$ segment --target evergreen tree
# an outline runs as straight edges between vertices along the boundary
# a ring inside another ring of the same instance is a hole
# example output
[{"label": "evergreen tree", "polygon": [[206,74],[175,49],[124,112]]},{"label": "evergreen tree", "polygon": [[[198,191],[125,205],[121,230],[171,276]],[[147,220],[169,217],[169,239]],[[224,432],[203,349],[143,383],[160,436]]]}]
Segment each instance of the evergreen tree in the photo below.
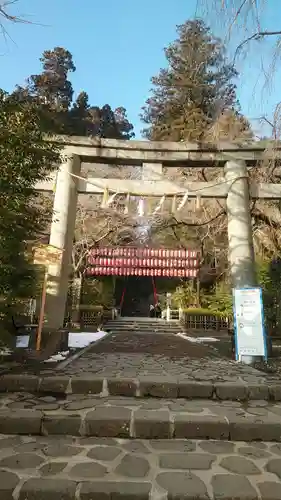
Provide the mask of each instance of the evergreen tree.
[{"label": "evergreen tree", "polygon": [[77,98],[69,112],[68,121],[68,128],[67,132],[71,135],[86,136],[94,130],[90,126],[90,111],[89,98],[88,94],[84,91],[83,91],[78,94]]},{"label": "evergreen tree", "polygon": [[147,139],[179,140],[202,140],[206,131],[226,109],[236,108],[236,87],[232,80],[238,75],[233,65],[227,62],[225,48],[220,40],[214,37],[202,20],[195,20],[189,20],[182,25],[177,27],[178,39],[165,50],[168,65],[167,69],[161,69],[159,75],[152,78],[153,87],[151,96],[147,101],[142,114],[142,119],[149,127],[143,131]]},{"label": "evergreen tree", "polygon": [[119,107],[115,109],[114,114],[115,120],[117,124],[119,131],[121,140],[122,139],[129,139],[134,138],[135,135],[133,131],[133,126],[129,121],[127,117],[126,109],[123,107]]},{"label": "evergreen tree", "polygon": [[114,112],[108,103],[100,108],[96,106],[90,106],[88,92],[81,91],[73,104],[73,87],[68,77],[70,72],[76,71],[72,55],[66,48],[56,47],[54,49],[45,51],[40,59],[43,65],[43,73],[36,75],[31,75],[28,79],[26,87],[17,86],[13,94],[14,98],[23,103],[32,102],[38,106],[38,112],[41,116],[41,126],[43,130],[51,133],[84,136],[92,135],[106,138],[129,139],[134,136],[133,127],[127,117],[125,108],[119,107]]},{"label": "evergreen tree", "polygon": [[37,75],[31,75],[28,81],[29,93],[33,96],[38,97],[39,101],[49,106],[56,111],[67,111],[69,108],[72,101],[73,93],[72,83],[68,79],[68,73],[76,70],[73,60],[72,54],[67,50],[61,47],[55,47],[54,49],[45,51],[40,59],[43,65],[43,70],[41,74]]},{"label": "evergreen tree", "polygon": [[1,132],[0,149],[0,188],[1,192],[0,221],[0,296],[9,299],[16,297],[31,296],[31,289],[34,282],[34,267],[29,262],[26,253],[27,242],[34,241],[43,231],[48,219],[45,209],[38,202],[38,194],[35,190],[36,183],[45,179],[49,173],[59,161],[59,150],[57,146],[43,139],[41,128],[41,118],[36,105],[28,102],[24,103],[0,90],[0,128]]}]

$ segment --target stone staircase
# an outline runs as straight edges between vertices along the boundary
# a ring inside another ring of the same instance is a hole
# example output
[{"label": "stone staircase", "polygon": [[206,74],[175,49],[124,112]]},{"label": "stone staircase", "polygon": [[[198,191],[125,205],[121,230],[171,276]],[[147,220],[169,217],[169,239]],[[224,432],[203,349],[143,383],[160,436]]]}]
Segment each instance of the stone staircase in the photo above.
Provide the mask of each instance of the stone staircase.
[{"label": "stone staircase", "polygon": [[[281,383],[276,377],[268,377],[254,369],[231,363],[215,373],[215,362],[198,361],[197,366],[202,367],[201,375],[195,380],[182,373],[158,375],[151,373],[129,376],[128,372],[114,376],[114,371],[99,371],[93,362],[92,371],[82,371],[82,362],[64,370],[44,370],[39,373],[6,374],[0,377],[0,500],[128,500],[281,500]],[[108,357],[104,354],[103,363],[106,368]],[[98,346],[101,352],[103,340]]]},{"label": "stone staircase", "polygon": [[105,325],[105,329],[108,331],[112,331],[115,333],[125,332],[140,333],[140,334],[147,333],[175,334],[176,334],[182,331],[182,327],[179,321],[175,320],[167,321],[163,319],[142,317],[120,317],[113,320],[108,321]]}]

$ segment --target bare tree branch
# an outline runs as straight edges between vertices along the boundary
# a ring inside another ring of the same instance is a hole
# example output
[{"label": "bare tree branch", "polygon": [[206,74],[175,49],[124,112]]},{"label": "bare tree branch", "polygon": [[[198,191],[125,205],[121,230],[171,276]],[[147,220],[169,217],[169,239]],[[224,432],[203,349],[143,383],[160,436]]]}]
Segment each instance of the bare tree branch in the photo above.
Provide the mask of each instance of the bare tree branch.
[{"label": "bare tree branch", "polygon": [[237,47],[235,51],[234,60],[234,62],[236,58],[241,51],[244,46],[251,41],[258,41],[265,37],[270,36],[280,36],[281,34],[281,30],[277,30],[279,31],[263,31],[257,32],[252,35],[241,42]]},{"label": "bare tree branch", "polygon": [[18,0],[7,0],[5,1],[0,3],[0,16],[6,20],[15,23],[33,24],[32,23],[32,22],[28,20],[18,16],[10,14],[8,11],[9,6],[10,6],[18,2]]}]

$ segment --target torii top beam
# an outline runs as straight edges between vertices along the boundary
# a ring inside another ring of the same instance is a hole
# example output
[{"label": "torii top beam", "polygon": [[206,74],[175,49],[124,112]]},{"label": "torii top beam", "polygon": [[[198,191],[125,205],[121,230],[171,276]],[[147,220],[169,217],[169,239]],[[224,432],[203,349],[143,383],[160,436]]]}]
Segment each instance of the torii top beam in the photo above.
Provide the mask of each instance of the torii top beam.
[{"label": "torii top beam", "polygon": [[93,162],[140,165],[144,162],[162,163],[163,166],[177,167],[179,164],[184,167],[199,167],[203,162],[205,167],[209,167],[223,163],[230,160],[245,160],[248,164],[253,164],[265,158],[269,159],[281,159],[281,142],[262,141],[249,143],[238,143],[222,142],[218,145],[183,142],[149,141],[143,141],[107,139],[92,137],[68,136],[60,135],[58,136],[46,137],[47,140],[64,145],[70,153],[80,156],[81,161]]}]

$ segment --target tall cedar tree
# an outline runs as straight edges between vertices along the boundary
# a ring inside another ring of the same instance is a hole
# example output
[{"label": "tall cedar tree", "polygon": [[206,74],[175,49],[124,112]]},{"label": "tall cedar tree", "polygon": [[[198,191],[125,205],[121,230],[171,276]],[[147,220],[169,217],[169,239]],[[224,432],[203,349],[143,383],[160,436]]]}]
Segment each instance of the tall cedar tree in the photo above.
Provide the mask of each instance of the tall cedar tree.
[{"label": "tall cedar tree", "polygon": [[72,54],[67,50],[61,47],[56,47],[52,50],[45,50],[40,60],[43,65],[43,70],[41,74],[37,75],[31,75],[28,81],[29,90],[31,95],[36,96],[40,99],[43,104],[47,104],[53,109],[57,111],[67,111],[69,108],[72,101],[73,93],[72,83],[68,79],[68,73],[76,70],[73,60]]},{"label": "tall cedar tree", "polygon": [[40,60],[43,66],[42,74],[32,75],[28,78],[27,87],[16,87],[15,94],[20,101],[32,100],[38,104],[42,117],[42,124],[45,130],[50,132],[84,136],[89,135],[120,139],[129,139],[134,136],[133,129],[133,125],[128,121],[125,108],[119,107],[114,112],[108,104],[101,108],[94,106],[90,106],[88,94],[84,91],[80,92],[75,102],[72,105],[73,95],[73,88],[69,77],[69,73],[76,71],[72,55],[67,49],[60,47],[56,47],[52,50],[45,50]]},{"label": "tall cedar tree", "polygon": [[37,200],[38,194],[35,190],[35,184],[47,177],[49,173],[59,161],[60,156],[58,147],[44,139],[41,130],[41,119],[37,106],[32,103],[23,103],[11,96],[0,90],[0,128],[1,132],[0,149],[0,189],[1,193],[0,218],[0,296],[9,299],[16,297],[30,296],[35,277],[33,268],[29,262],[26,253],[26,244],[30,241],[34,241],[43,230],[47,221],[45,208],[40,206]]},{"label": "tall cedar tree", "polygon": [[153,87],[151,97],[147,100],[142,112],[142,120],[149,126],[144,131],[144,137],[153,140],[202,140],[205,133],[224,111],[236,107],[236,87],[232,80],[238,75],[233,65],[227,62],[225,48],[220,40],[214,37],[202,20],[190,20],[177,27],[178,39],[165,50],[168,65],[167,69],[161,69],[159,75],[152,78]]}]

